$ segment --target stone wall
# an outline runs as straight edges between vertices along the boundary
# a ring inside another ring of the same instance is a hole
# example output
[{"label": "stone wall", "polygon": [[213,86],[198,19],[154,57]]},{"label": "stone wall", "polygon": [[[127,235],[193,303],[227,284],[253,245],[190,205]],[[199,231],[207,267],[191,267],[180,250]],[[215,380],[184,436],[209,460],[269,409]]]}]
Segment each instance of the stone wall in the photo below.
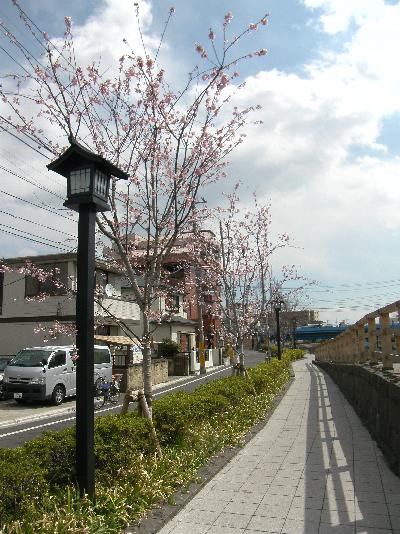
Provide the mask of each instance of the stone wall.
[{"label": "stone wall", "polygon": [[[121,391],[125,393],[127,389],[139,390],[137,389],[143,389],[143,367],[142,362],[135,362],[126,369],[120,369],[122,370],[115,369],[115,374],[122,374],[121,387]],[[168,361],[165,359],[156,359],[152,361],[152,375],[153,385],[168,382]]]},{"label": "stone wall", "polygon": [[383,452],[389,464],[396,474],[400,476],[400,384],[392,381],[379,370],[360,365],[345,364],[322,362],[315,362],[319,367],[328,373],[337,384]]}]

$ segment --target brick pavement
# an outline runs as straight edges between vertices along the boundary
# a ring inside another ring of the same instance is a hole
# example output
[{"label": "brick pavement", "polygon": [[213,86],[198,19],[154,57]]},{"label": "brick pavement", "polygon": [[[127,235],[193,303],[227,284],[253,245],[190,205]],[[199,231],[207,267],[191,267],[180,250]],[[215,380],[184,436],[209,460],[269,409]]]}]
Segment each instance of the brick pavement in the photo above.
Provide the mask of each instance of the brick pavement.
[{"label": "brick pavement", "polygon": [[387,467],[381,452],[337,387],[328,376],[312,364],[310,357],[294,363],[295,379],[285,396],[264,428],[169,522],[160,530],[158,534],[250,534],[254,533],[307,534],[400,534],[400,479]]}]

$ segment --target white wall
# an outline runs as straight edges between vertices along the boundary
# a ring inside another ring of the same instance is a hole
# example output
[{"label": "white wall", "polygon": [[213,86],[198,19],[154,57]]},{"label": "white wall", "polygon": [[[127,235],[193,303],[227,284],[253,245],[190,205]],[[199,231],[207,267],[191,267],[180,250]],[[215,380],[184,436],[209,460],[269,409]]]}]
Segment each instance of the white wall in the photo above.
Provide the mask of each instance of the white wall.
[{"label": "white wall", "polygon": [[25,298],[25,276],[19,273],[12,272],[4,274],[3,295],[3,310],[0,318],[15,317],[29,317],[53,315],[70,315],[75,314],[75,299],[71,299],[66,296],[52,296],[47,298],[43,301],[27,301]]},{"label": "white wall", "polygon": [[0,356],[10,356],[14,355],[20,350],[27,347],[49,345],[70,345],[75,343],[75,336],[65,336],[67,335],[58,336],[57,339],[51,339],[44,343],[44,338],[45,334],[43,332],[35,333],[34,329],[37,323],[33,322],[27,323],[0,323]]}]

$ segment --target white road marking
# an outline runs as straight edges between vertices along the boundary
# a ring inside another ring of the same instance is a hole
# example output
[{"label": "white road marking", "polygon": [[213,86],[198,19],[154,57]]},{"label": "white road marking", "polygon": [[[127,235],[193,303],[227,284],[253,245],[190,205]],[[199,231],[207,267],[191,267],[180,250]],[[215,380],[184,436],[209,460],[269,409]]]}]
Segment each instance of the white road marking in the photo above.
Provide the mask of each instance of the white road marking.
[{"label": "white road marking", "polygon": [[[3,434],[0,435],[0,439],[6,437],[22,433],[31,431],[65,422],[71,421],[76,419],[76,416],[68,418],[62,419],[52,422],[44,423],[40,425],[14,431]],[[196,379],[186,382],[181,383],[181,384],[159,392],[154,393],[154,397],[155,396],[172,391],[179,388],[183,385],[194,383],[216,374],[220,373],[229,369],[225,367],[223,369],[206,374]],[[95,411],[99,413],[112,410],[116,408],[116,406],[111,406],[113,407],[103,408]]]},{"label": "white road marking", "polygon": [[75,420],[75,416],[70,418],[62,419],[55,422],[45,423],[40,425],[18,430],[4,434],[1,434],[0,437],[1,438],[17,434],[24,432],[27,432],[33,430],[39,429],[44,427],[49,426],[68,421]]},{"label": "white road marking", "polygon": [[[184,383],[184,385],[191,384],[198,381],[203,380],[203,379],[213,375],[216,374],[220,373],[228,369],[227,367],[226,367],[222,369],[214,372],[203,375],[199,378]],[[153,396],[159,395],[159,394],[168,392],[179,388],[180,387],[179,385],[170,388],[166,390],[160,391],[159,393],[155,392]]]}]

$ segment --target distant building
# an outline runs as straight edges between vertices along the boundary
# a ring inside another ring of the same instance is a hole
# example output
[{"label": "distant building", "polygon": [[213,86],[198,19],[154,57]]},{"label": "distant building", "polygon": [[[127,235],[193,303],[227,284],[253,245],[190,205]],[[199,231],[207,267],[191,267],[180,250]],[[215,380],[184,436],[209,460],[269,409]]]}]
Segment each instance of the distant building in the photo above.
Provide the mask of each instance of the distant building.
[{"label": "distant building", "polygon": [[293,319],[296,319],[296,326],[305,326],[309,324],[323,324],[323,321],[319,321],[319,312],[315,310],[295,310],[293,311],[282,311],[280,315],[282,322],[286,322],[293,323]]}]

